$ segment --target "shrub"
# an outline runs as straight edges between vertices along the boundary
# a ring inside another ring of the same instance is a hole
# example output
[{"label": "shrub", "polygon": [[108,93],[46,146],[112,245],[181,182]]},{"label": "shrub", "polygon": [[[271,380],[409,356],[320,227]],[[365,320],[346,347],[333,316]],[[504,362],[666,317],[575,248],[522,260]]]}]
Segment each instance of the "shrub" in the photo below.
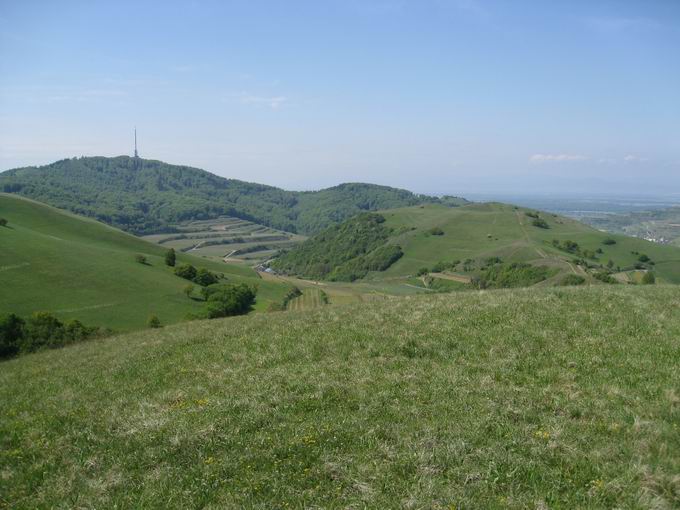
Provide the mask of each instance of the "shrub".
[{"label": "shrub", "polygon": [[4,218],[0,218],[0,227],[4,227],[7,226],[8,222],[8,220]]},{"label": "shrub", "polygon": [[643,284],[647,285],[651,284],[655,284],[656,281],[654,273],[650,271],[647,271],[643,276],[641,282]]},{"label": "shrub", "polygon": [[167,266],[174,267],[176,262],[176,254],[174,249],[170,248],[165,254],[165,263]]},{"label": "shrub", "polygon": [[651,260],[646,254],[642,254],[638,257],[638,261],[643,263],[647,263]]},{"label": "shrub", "polygon": [[538,212],[527,211],[526,213],[525,211],[525,215],[528,217],[536,219],[539,219],[539,215]]},{"label": "shrub", "polygon": [[617,280],[612,277],[609,272],[605,271],[599,271],[592,274],[595,278],[605,283],[611,284],[615,284],[618,283]]},{"label": "shrub", "polygon": [[0,318],[0,358],[12,357],[19,352],[19,343],[23,336],[23,329],[26,322],[15,314],[10,314]]},{"label": "shrub", "polygon": [[510,264],[497,264],[490,267],[483,271],[482,275],[473,280],[473,284],[480,288],[506,288],[530,286],[546,279],[554,274],[555,270],[542,266],[534,266],[524,263],[514,263]]},{"label": "shrub", "polygon": [[607,238],[602,241],[602,244],[607,245],[614,245],[616,244],[616,240],[611,238]]},{"label": "shrub", "polygon": [[579,275],[573,274],[569,274],[564,277],[560,281],[559,285],[564,286],[572,286],[581,285],[585,283],[585,278]]},{"label": "shrub", "polygon": [[416,276],[422,276],[428,274],[429,270],[425,267],[421,267],[416,273]]},{"label": "shrub", "polygon": [[192,280],[196,277],[197,273],[196,269],[193,265],[189,264],[183,264],[176,267],[174,271],[175,275],[188,280]]},{"label": "shrub", "polygon": [[147,321],[147,325],[148,327],[153,329],[162,327],[162,325],[159,319],[156,315],[150,315]]},{"label": "shrub", "polygon": [[533,226],[544,229],[548,229],[550,228],[548,223],[543,219],[539,218],[535,219],[531,222]]},{"label": "shrub", "polygon": [[135,261],[138,263],[143,264],[147,264],[147,257],[141,254],[136,254],[135,257]]},{"label": "shrub", "polygon": [[216,275],[204,268],[200,268],[197,272],[195,277],[192,279],[195,283],[203,287],[205,287],[217,283],[218,279]]},{"label": "shrub", "polygon": [[207,300],[207,305],[206,314],[208,318],[217,318],[245,314],[249,312],[255,302],[256,292],[256,288],[243,284],[238,284],[234,285],[224,285],[217,288],[210,288],[209,294]]},{"label": "shrub", "polygon": [[194,286],[193,284],[189,284],[185,286],[183,290],[184,294],[189,298],[191,298],[191,296],[194,290]]},{"label": "shrub", "polygon": [[433,227],[427,232],[432,235],[440,236],[444,235],[444,231],[439,227]]}]

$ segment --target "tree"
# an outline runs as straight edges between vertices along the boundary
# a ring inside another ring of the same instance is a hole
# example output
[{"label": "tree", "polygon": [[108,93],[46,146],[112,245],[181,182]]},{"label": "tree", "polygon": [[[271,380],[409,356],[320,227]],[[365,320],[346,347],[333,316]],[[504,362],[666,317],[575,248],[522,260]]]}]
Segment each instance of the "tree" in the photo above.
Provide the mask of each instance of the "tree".
[{"label": "tree", "polygon": [[645,254],[641,254],[638,258],[639,261],[643,263],[650,262],[651,259]]},{"label": "tree", "polygon": [[19,351],[19,344],[23,337],[25,321],[13,313],[0,318],[0,358],[10,357],[16,355]]},{"label": "tree", "polygon": [[602,241],[602,244],[607,245],[614,245],[616,244],[616,240],[611,238],[607,238]]},{"label": "tree", "polygon": [[609,259],[607,263],[607,267],[610,269],[612,269],[614,266],[614,261],[611,259]]},{"label": "tree", "polygon": [[194,285],[193,284],[189,284],[185,286],[183,290],[184,294],[189,298],[191,298],[191,294],[192,294],[194,289]]},{"label": "tree", "polygon": [[157,328],[161,328],[162,326],[161,322],[157,316],[152,314],[148,319],[147,322],[147,326],[154,329]]},{"label": "tree", "polygon": [[424,267],[422,267],[417,271],[416,276],[422,276],[428,274],[429,272],[428,268]]},{"label": "tree", "polygon": [[175,275],[188,280],[192,280],[196,277],[197,271],[195,267],[190,264],[183,264],[176,267],[174,271]]},{"label": "tree", "polygon": [[207,302],[207,308],[206,313],[208,318],[216,318],[244,314],[251,310],[255,300],[257,289],[245,284],[238,284],[236,285],[222,285],[215,289],[209,288]]},{"label": "tree", "polygon": [[218,280],[216,275],[204,268],[200,268],[197,272],[195,277],[192,279],[195,283],[203,287],[216,283]]},{"label": "tree", "polygon": [[171,248],[166,252],[165,257],[165,262],[167,266],[174,267],[176,262],[176,254],[174,249],[172,248]]},{"label": "tree", "polygon": [[439,236],[444,235],[444,231],[439,227],[434,227],[429,230],[429,234]]},{"label": "tree", "polygon": [[56,347],[64,344],[65,336],[66,331],[62,322],[52,314],[48,312],[34,312],[26,323],[25,332],[20,348],[21,352],[32,352],[38,350],[43,347]]},{"label": "tree", "polygon": [[4,227],[7,226],[8,222],[8,220],[4,218],[0,218],[0,227]]},{"label": "tree", "polygon": [[147,264],[147,257],[141,254],[136,254],[135,257],[136,262],[140,263],[141,264]]},{"label": "tree", "polygon": [[549,225],[544,219],[540,218],[535,218],[531,223],[533,226],[544,229],[550,229]]},{"label": "tree", "polygon": [[643,276],[641,282],[642,280],[642,284],[648,285],[651,284],[655,284],[656,279],[654,273],[650,271],[647,271]]}]

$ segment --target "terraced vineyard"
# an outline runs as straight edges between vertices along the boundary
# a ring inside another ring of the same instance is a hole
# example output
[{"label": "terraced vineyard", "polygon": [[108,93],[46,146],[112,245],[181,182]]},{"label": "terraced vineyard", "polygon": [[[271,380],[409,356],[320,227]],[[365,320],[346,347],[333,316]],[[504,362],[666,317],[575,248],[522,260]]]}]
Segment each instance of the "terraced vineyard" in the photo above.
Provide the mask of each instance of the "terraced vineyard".
[{"label": "terraced vineyard", "polygon": [[145,239],[175,250],[211,259],[250,265],[257,265],[267,260],[276,254],[280,249],[292,246],[304,240],[303,236],[271,228],[248,221],[232,217],[221,217],[216,219],[192,221],[177,225],[177,233],[147,235]]},{"label": "terraced vineyard", "polygon": [[328,296],[322,289],[309,288],[302,291],[302,294],[288,302],[287,309],[290,310],[300,311],[307,310],[311,310],[328,304]]}]

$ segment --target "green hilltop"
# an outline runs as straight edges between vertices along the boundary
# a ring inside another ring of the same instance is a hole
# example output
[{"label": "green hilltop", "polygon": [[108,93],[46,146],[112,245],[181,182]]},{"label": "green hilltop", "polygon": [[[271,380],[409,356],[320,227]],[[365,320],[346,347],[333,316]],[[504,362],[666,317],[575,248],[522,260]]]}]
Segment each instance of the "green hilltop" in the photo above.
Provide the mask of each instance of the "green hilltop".
[{"label": "green hilltop", "polygon": [[[680,250],[676,247],[657,244],[640,239],[604,233],[576,221],[556,215],[498,203],[483,203],[453,208],[432,204],[368,213],[326,230],[285,253],[271,264],[276,271],[307,278],[351,281],[363,277],[365,282],[422,276],[426,273],[455,286],[469,279],[487,279],[492,286],[519,286],[527,284],[558,284],[571,274],[571,279],[581,283],[606,281],[635,282],[648,271],[665,282],[680,283]],[[513,272],[525,273],[514,280]]]},{"label": "green hilltop", "polygon": [[[173,275],[173,269],[164,264],[166,249],[90,219],[84,218],[14,195],[0,194],[0,218],[8,219],[8,224],[0,229],[0,315],[10,313],[26,316],[35,311],[49,311],[63,319],[78,319],[88,324],[111,328],[118,331],[143,328],[150,314],[156,314],[163,325],[182,321],[189,313],[196,313],[204,307],[201,301],[190,299],[183,293],[188,281]],[[217,273],[225,273],[226,283],[245,283],[258,286],[257,309],[264,310],[272,303],[280,303],[290,288],[286,285],[263,281],[250,268],[217,263],[178,252],[176,264],[189,263]],[[144,265],[136,261],[137,255],[143,255],[148,262]]]},{"label": "green hilltop", "polygon": [[677,361],[680,357],[680,302],[676,286],[602,286],[484,291],[393,299],[385,302],[195,322],[83,343],[3,362],[0,371],[0,506],[19,508],[85,507],[93,508],[675,508],[680,502],[680,459]]},{"label": "green hilltop", "polygon": [[171,232],[178,223],[190,220],[205,220],[227,215],[286,231],[309,234],[351,217],[362,211],[400,207],[425,203],[441,203],[451,206],[467,203],[464,199],[449,197],[438,198],[415,194],[405,190],[369,184],[349,183],[314,192],[292,192],[269,186],[224,178],[196,168],[169,164],[159,161],[122,156],[113,158],[99,157],[84,157],[61,160],[46,166],[15,169],[0,173],[0,191],[15,193],[98,220],[136,234]]}]

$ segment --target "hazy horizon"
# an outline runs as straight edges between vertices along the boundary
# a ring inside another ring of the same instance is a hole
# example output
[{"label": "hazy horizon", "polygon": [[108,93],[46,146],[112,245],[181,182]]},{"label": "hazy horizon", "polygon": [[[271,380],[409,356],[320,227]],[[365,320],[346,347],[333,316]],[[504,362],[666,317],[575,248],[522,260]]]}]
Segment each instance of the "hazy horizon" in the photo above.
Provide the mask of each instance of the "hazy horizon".
[{"label": "hazy horizon", "polygon": [[132,154],[134,129],[137,125],[141,157],[202,168],[218,175],[296,190],[323,188],[345,182],[372,182],[430,194],[671,194],[680,187],[680,66],[676,65],[680,41],[680,1],[508,2],[489,0],[434,0],[417,3],[385,0],[334,2],[151,2],[147,3],[25,2],[0,4],[0,169],[46,164],[69,157]]}]

